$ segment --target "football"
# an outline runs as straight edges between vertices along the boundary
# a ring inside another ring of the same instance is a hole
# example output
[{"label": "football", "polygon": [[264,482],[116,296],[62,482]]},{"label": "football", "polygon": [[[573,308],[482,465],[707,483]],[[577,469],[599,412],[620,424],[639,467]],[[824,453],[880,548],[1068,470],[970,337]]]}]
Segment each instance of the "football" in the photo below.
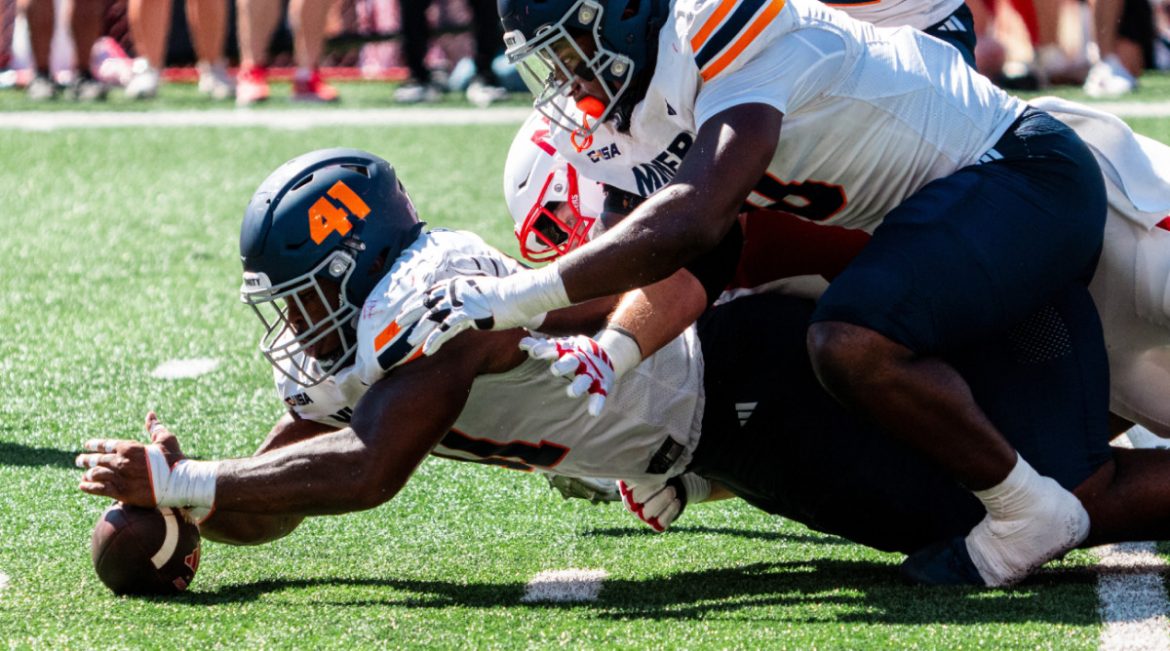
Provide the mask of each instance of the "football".
[{"label": "football", "polygon": [[181,510],[172,508],[150,509],[115,503],[103,512],[97,522],[91,538],[92,563],[98,576],[104,584],[116,594],[158,595],[173,594],[186,590],[193,579],[199,564],[200,552],[200,537],[198,527],[187,520]]}]

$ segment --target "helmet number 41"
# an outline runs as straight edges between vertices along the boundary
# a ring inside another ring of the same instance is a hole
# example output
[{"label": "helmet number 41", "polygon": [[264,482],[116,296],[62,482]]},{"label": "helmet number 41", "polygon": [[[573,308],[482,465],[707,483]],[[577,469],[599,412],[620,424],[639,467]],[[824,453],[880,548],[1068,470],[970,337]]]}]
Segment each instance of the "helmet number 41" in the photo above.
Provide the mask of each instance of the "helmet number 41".
[{"label": "helmet number 41", "polygon": [[368,205],[347,185],[343,181],[338,181],[328,190],[327,195],[340,202],[347,210],[338,207],[325,196],[320,197],[308,210],[310,235],[315,243],[321,244],[335,231],[344,237],[353,228],[348,216],[350,213],[363,221],[370,211]]}]

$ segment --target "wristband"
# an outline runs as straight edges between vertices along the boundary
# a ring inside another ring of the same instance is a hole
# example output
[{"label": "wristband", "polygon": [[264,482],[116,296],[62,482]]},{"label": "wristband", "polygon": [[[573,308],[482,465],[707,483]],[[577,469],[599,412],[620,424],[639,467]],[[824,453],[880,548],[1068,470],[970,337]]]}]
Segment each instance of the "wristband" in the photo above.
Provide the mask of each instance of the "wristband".
[{"label": "wristband", "polygon": [[637,366],[642,360],[641,350],[636,340],[626,331],[608,327],[601,331],[595,339],[608,356],[613,364],[615,375],[620,378],[627,372]]},{"label": "wristband", "polygon": [[680,476],[679,479],[686,491],[686,501],[689,503],[699,503],[707,499],[710,496],[712,483],[697,474],[688,472]]},{"label": "wristband", "polygon": [[525,271],[502,278],[496,288],[498,297],[512,314],[498,314],[497,317],[511,325],[531,325],[535,323],[537,328],[543,321],[543,314],[549,311],[568,306],[572,304],[568,297],[562,280],[558,272],[556,263],[538,269]]},{"label": "wristband", "polygon": [[156,505],[160,507],[204,507],[211,509],[214,505],[219,462],[202,462],[185,459],[178,461],[172,466],[168,466],[163,449],[157,444],[146,447],[148,464]]}]

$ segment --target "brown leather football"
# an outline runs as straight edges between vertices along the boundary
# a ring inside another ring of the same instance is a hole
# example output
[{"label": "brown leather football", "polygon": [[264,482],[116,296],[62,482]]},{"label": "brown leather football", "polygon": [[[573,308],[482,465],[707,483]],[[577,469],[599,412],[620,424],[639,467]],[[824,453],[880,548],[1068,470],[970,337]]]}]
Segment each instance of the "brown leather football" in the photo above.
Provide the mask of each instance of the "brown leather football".
[{"label": "brown leather football", "polygon": [[172,508],[150,509],[116,503],[104,511],[98,520],[91,538],[92,561],[97,575],[105,585],[117,594],[172,594],[185,591],[193,579],[199,564],[200,552],[200,537],[198,527],[187,520],[181,510]]}]

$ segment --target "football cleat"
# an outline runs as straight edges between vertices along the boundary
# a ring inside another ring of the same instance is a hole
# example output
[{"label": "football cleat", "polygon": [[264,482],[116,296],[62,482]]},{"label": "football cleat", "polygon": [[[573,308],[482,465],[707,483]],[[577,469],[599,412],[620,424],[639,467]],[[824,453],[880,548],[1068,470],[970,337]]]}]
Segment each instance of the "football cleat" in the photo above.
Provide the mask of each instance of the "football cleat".
[{"label": "football cleat", "polygon": [[904,560],[899,569],[900,573],[908,582],[919,585],[978,586],[986,585],[973,562],[967,548],[965,537],[958,536],[949,541],[933,544],[911,554]]}]

